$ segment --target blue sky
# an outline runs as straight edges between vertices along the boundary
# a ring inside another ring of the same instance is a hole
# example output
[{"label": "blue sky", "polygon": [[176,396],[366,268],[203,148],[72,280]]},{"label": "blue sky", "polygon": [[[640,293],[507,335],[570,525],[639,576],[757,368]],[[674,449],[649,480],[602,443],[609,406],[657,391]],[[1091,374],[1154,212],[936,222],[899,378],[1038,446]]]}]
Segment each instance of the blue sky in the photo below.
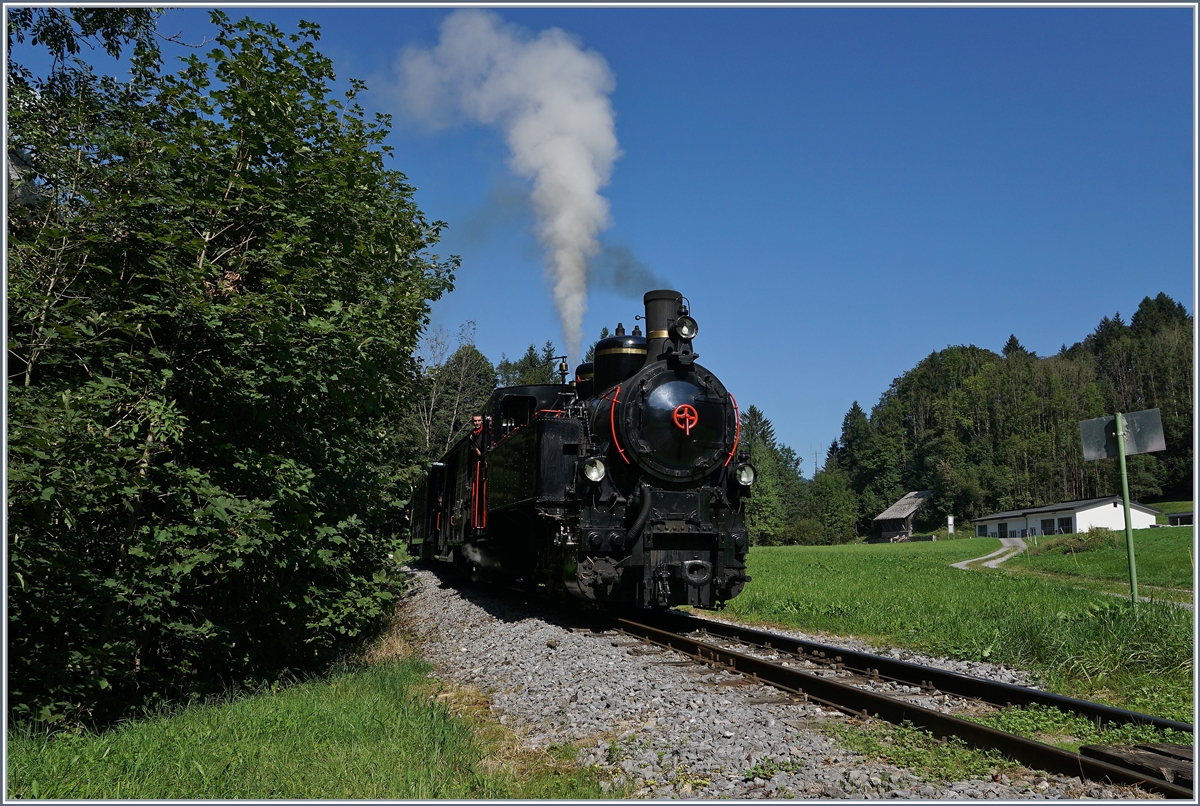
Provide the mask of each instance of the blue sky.
[{"label": "blue sky", "polygon": [[[804,475],[840,431],[842,418],[855,399],[868,411],[893,380],[931,352],[959,343],[1000,350],[1010,333],[1041,356],[1082,339],[1105,316],[1119,311],[1127,320],[1143,297],[1165,292],[1194,312],[1193,203],[1193,11],[1185,8],[768,8],[495,8],[492,13],[535,36],[555,26],[605,61],[616,82],[609,95],[620,154],[601,193],[609,202],[611,226],[598,235],[601,244],[622,247],[688,297],[701,330],[694,348],[745,406],[756,404],[773,421],[778,438],[804,456]],[[427,215],[450,223],[440,252],[462,256],[456,290],[434,306],[434,323],[452,331],[474,319],[477,346],[494,361],[550,339],[562,350],[564,334],[545,275],[546,259],[527,200],[529,181],[513,175],[503,132],[469,120],[436,132],[412,119],[400,101],[396,64],[405,46],[434,47],[450,8],[227,8],[227,13],[273,20],[288,31],[302,18],[322,25],[321,51],[332,58],[340,78],[365,78],[367,108],[395,113],[393,166],[407,174]],[[640,298],[592,287],[582,325],[588,340],[642,311]],[[170,10],[160,29],[194,42],[210,30],[203,9]]]}]

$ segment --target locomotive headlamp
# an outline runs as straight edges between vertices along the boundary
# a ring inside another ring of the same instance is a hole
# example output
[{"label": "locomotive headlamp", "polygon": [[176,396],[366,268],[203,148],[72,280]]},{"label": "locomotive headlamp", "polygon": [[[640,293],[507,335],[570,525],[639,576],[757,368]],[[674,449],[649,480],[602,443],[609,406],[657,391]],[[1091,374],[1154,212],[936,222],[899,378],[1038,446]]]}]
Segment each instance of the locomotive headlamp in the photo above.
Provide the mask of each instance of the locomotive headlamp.
[{"label": "locomotive headlamp", "polygon": [[603,480],[606,474],[606,465],[602,459],[593,457],[585,462],[583,466],[583,473],[588,480],[594,483],[598,483]]},{"label": "locomotive headlamp", "polygon": [[693,339],[696,335],[698,331],[698,324],[692,317],[684,315],[677,318],[675,322],[675,329],[680,338],[687,340]]},{"label": "locomotive headlamp", "polygon": [[734,477],[738,484],[748,487],[754,483],[756,476],[756,472],[753,466],[748,463],[742,463],[735,466]]}]

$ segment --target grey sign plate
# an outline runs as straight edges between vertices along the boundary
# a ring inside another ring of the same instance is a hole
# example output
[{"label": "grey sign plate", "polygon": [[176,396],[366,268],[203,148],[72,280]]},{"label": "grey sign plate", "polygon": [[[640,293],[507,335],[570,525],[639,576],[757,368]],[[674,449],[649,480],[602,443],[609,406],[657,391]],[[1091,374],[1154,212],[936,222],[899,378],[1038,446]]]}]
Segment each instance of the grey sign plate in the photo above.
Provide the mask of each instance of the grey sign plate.
[{"label": "grey sign plate", "polygon": [[[1125,445],[1125,454],[1130,455],[1166,450],[1165,441],[1162,428],[1160,410],[1156,408],[1122,415],[1126,426]],[[1115,416],[1108,416],[1079,422],[1085,461],[1118,457],[1115,429]]]}]

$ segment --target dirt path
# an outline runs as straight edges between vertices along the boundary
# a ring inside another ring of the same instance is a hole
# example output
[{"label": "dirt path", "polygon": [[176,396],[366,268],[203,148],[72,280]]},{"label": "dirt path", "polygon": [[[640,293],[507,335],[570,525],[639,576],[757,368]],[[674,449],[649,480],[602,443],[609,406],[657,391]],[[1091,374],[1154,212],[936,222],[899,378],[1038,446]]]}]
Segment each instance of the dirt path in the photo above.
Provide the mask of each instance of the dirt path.
[{"label": "dirt path", "polygon": [[[982,562],[983,567],[995,568],[1002,563],[1024,552],[1028,548],[1025,540],[1021,538],[1001,538],[1001,548],[987,555],[951,564],[953,567],[968,571],[971,564]],[[1161,600],[1176,606],[1194,611],[1194,605],[1190,603]],[[1120,598],[1129,598],[1128,594],[1123,594],[1104,591],[1092,591]],[[1148,597],[1139,595],[1139,601],[1153,601]],[[1092,590],[1081,586],[1080,590]]]},{"label": "dirt path", "polygon": [[983,567],[993,568],[1025,551],[1027,547],[1024,539],[1007,537],[1000,538],[1001,548],[995,552],[979,557],[952,564],[953,567],[968,571],[971,564],[983,561]]}]

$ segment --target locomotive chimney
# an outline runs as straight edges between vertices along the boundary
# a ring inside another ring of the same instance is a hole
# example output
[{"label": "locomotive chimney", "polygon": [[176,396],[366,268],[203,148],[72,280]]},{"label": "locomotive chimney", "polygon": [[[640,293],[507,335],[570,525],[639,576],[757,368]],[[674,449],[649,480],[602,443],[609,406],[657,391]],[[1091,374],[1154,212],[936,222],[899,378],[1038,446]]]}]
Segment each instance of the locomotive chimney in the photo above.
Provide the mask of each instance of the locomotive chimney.
[{"label": "locomotive chimney", "polygon": [[648,292],[644,295],[647,346],[646,365],[658,361],[670,342],[670,328],[677,316],[682,300],[682,293],[672,290],[656,290]]}]

